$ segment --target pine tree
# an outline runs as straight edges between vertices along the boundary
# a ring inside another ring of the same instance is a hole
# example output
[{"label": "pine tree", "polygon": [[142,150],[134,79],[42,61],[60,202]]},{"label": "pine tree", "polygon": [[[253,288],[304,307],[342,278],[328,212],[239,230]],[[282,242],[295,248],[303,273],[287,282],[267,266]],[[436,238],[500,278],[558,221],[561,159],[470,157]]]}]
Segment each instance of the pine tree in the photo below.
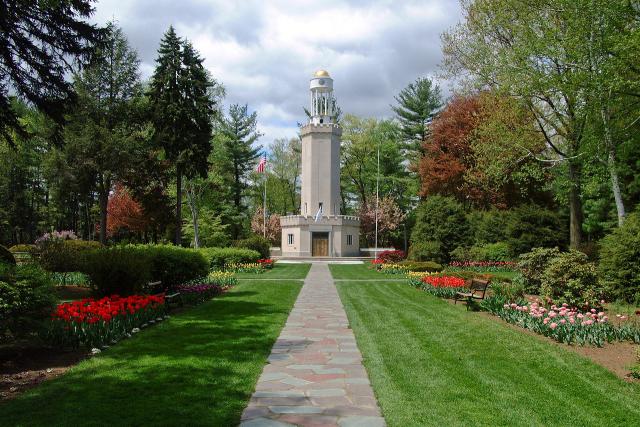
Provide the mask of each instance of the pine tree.
[{"label": "pine tree", "polygon": [[203,66],[203,61],[189,42],[185,42],[178,37],[172,26],[163,37],[158,53],[157,66],[153,74],[149,93],[155,130],[155,140],[158,146],[162,147],[168,160],[175,166],[176,186],[176,215],[175,244],[181,244],[182,224],[182,177],[206,176],[208,165],[207,159],[211,149],[212,118],[214,102],[208,91],[214,85]]},{"label": "pine tree", "polygon": [[9,93],[10,89],[21,98],[27,100],[59,124],[63,124],[66,104],[75,98],[73,87],[65,78],[74,60],[85,62],[91,57],[104,31],[84,21],[93,14],[92,0],[52,1],[0,1],[0,104],[0,136],[12,143],[11,130],[25,133],[11,104]]},{"label": "pine tree", "polygon": [[[255,161],[259,156],[260,146],[254,147],[253,145],[261,135],[257,130],[257,112],[249,114],[247,105],[242,106],[235,104],[229,108],[229,116],[219,121],[219,136],[225,151],[227,161],[232,171],[232,181],[230,185],[232,189],[233,204],[237,215],[241,215],[243,211],[242,200],[247,184],[247,178],[255,165]],[[233,230],[233,237],[238,239],[240,232],[240,227],[236,224]]]},{"label": "pine tree", "polygon": [[398,105],[392,107],[401,125],[402,135],[409,151],[416,152],[420,152],[422,142],[428,137],[428,124],[432,116],[442,105],[440,90],[439,86],[435,84],[428,78],[418,78],[415,82],[411,83],[403,89],[395,98]]}]

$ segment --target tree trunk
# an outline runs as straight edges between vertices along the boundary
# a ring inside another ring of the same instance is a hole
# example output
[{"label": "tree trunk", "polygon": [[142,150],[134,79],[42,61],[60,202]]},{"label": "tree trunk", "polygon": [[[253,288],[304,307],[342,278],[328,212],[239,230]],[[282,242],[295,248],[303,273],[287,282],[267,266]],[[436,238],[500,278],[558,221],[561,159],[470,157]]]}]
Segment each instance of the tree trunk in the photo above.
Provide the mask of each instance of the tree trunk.
[{"label": "tree trunk", "polygon": [[106,244],[107,228],[107,213],[108,204],[109,188],[103,185],[99,193],[100,222],[100,232],[99,239],[101,244]]},{"label": "tree trunk", "polygon": [[182,169],[180,165],[176,165],[176,222],[175,239],[174,244],[181,247],[182,233],[182,216]]},{"label": "tree trunk", "polygon": [[570,186],[569,197],[570,219],[570,247],[574,249],[578,249],[582,242],[582,231],[583,213],[581,197],[581,176],[582,168],[580,164],[570,160],[568,165]]},{"label": "tree trunk", "polygon": [[187,185],[186,191],[188,206],[189,204],[194,230],[194,248],[200,248],[199,235],[198,213],[194,194],[193,189],[188,183]]},{"label": "tree trunk", "polygon": [[616,206],[618,221],[618,225],[622,226],[626,215],[624,203],[621,192],[618,174],[616,167],[616,147],[613,141],[609,125],[608,114],[603,106],[601,109],[601,115],[603,124],[605,143],[607,150],[607,167],[609,171],[611,182],[612,191],[614,196]]}]

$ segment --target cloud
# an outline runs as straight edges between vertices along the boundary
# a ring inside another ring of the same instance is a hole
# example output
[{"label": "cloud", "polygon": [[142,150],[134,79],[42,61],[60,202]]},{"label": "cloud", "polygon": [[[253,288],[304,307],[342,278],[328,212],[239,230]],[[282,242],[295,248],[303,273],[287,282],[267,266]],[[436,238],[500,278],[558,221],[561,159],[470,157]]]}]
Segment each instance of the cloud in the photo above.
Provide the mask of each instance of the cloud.
[{"label": "cloud", "polygon": [[423,0],[391,1],[286,0],[225,2],[221,0],[141,0],[124,2],[120,0],[98,0],[94,22],[103,23],[115,18],[139,53],[143,77],[149,77],[153,70],[160,38],[169,26],[173,24],[180,36],[189,39],[205,59],[205,64],[215,78],[226,86],[227,94],[225,105],[236,103],[249,105],[250,109],[258,111],[260,129],[264,134],[259,143],[269,145],[275,138],[296,136],[296,123],[305,121],[303,109],[308,104],[308,82],[313,72],[321,68],[329,70],[334,80],[335,94],[343,111],[369,117],[390,117],[393,98],[404,86],[422,76],[434,76],[441,58],[439,34],[459,21],[460,12],[457,0]]}]

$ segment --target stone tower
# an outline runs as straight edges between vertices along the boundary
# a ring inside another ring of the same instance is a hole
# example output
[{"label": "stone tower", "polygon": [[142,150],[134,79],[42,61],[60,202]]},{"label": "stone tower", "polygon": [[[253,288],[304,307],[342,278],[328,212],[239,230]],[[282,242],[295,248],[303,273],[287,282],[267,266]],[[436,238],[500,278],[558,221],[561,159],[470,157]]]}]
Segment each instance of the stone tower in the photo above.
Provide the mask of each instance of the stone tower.
[{"label": "stone tower", "polygon": [[318,70],[310,81],[310,122],[301,128],[302,148],[301,202],[300,215],[296,215],[281,217],[282,235],[282,256],[320,256],[335,257],[359,255],[359,221],[357,217],[340,215],[340,144],[341,128],[335,121],[335,99],[333,93],[333,80],[326,70]]}]

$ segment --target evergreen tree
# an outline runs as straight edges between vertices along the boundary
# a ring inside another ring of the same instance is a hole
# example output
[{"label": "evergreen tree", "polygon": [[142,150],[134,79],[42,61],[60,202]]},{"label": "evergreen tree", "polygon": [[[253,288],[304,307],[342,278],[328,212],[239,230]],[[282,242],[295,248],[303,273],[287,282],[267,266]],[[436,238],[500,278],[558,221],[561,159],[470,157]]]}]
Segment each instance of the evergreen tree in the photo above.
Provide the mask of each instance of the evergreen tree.
[{"label": "evergreen tree", "polygon": [[401,126],[402,135],[403,139],[407,145],[407,149],[413,153],[420,152],[422,143],[426,140],[428,133],[428,124],[431,118],[434,114],[442,105],[441,95],[439,86],[435,84],[428,78],[418,78],[415,82],[411,83],[403,89],[395,98],[398,105],[392,107]]},{"label": "evergreen tree", "polygon": [[153,74],[149,93],[155,129],[155,142],[164,150],[166,157],[175,167],[176,187],[176,213],[175,244],[181,244],[182,224],[182,177],[206,176],[208,165],[207,159],[211,149],[211,136],[212,130],[211,119],[214,112],[214,102],[210,95],[209,89],[214,85],[203,66],[203,61],[189,42],[182,41],[171,26],[163,37],[158,53],[157,66]]},{"label": "evergreen tree", "polygon": [[102,36],[102,31],[95,26],[84,21],[93,14],[92,0],[54,1],[4,1],[0,3],[0,76],[0,136],[12,143],[11,129],[24,133],[24,129],[19,123],[16,111],[11,106],[9,92],[13,92],[31,103],[59,123],[63,123],[66,103],[74,97],[73,87],[65,78],[73,60],[87,61],[92,54],[95,46]]},{"label": "evergreen tree", "polygon": [[[228,117],[222,119],[219,123],[219,136],[226,155],[226,161],[232,172],[232,180],[230,184],[232,191],[233,204],[237,215],[242,215],[243,209],[242,199],[246,188],[249,175],[255,166],[255,161],[259,156],[261,147],[253,145],[261,135],[257,130],[257,112],[249,114],[247,105],[242,106],[235,104],[230,107]],[[239,224],[235,223],[233,230],[233,238],[238,239],[240,232]]]}]

